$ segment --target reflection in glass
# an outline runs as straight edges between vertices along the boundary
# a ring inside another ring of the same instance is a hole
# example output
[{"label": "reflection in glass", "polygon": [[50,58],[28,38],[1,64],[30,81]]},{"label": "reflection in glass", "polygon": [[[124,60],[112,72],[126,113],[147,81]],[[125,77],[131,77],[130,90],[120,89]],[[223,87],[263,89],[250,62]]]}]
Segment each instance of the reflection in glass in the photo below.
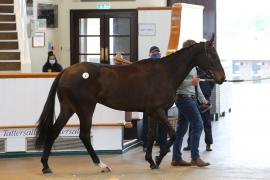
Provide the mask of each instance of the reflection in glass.
[{"label": "reflection in glass", "polygon": [[123,54],[123,53],[128,54],[130,53],[130,37],[110,37],[110,53],[114,53],[119,52]]},{"label": "reflection in glass", "polygon": [[[115,65],[114,56],[116,55],[110,55],[109,58],[109,64],[114,65]],[[123,55],[122,53],[122,55],[125,61],[126,60],[130,60],[130,55]]]},{"label": "reflection in glass", "polygon": [[80,19],[79,20],[79,35],[100,35],[100,18],[82,18]]},{"label": "reflection in glass", "polygon": [[96,63],[100,63],[100,55],[80,55],[80,62],[89,62]]},{"label": "reflection in glass", "polygon": [[100,37],[80,37],[79,41],[79,45],[80,53],[85,53],[90,54],[88,53],[100,54]]},{"label": "reflection in glass", "polygon": [[130,19],[128,18],[110,18],[110,35],[130,35]]}]

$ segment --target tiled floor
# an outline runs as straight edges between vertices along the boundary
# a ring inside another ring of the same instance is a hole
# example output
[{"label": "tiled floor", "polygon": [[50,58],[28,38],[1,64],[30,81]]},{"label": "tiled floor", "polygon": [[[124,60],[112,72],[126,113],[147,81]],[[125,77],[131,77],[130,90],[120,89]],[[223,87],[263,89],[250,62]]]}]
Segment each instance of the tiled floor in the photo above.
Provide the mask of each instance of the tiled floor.
[{"label": "tiled floor", "polygon": [[[205,168],[191,167],[171,167],[170,164],[172,153],[168,154],[164,160],[159,170],[150,170],[148,165],[144,160],[144,154],[141,148],[137,148],[120,155],[101,155],[100,157],[104,163],[108,164],[112,168],[112,173],[100,173],[99,167],[95,167],[87,156],[71,156],[51,157],[50,161],[50,165],[55,174],[45,176],[40,173],[41,165],[38,158],[0,159],[0,180],[11,179],[26,180],[31,179],[35,180],[40,179],[70,179],[74,180],[89,179],[101,180],[105,179],[112,180],[131,180],[135,179],[146,180],[171,180],[175,179],[180,180],[242,180],[246,179],[251,180],[270,180],[270,119],[269,115],[270,111],[270,85],[266,83],[253,85],[249,84],[238,84],[233,86],[233,96],[227,98],[232,98],[232,113],[213,123],[214,139],[213,152],[206,152],[203,137],[200,148],[202,158],[212,163],[210,166]],[[184,152],[184,158],[188,161],[190,156],[189,152]],[[155,154],[159,150],[155,148]]]}]

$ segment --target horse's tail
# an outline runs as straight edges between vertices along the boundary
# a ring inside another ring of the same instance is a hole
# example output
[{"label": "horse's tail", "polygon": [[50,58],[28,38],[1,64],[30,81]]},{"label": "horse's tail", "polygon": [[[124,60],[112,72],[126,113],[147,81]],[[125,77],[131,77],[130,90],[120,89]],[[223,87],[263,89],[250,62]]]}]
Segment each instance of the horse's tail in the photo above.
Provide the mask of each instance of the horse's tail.
[{"label": "horse's tail", "polygon": [[35,145],[37,149],[41,149],[43,146],[47,138],[51,128],[53,125],[53,121],[55,114],[54,110],[55,102],[55,98],[59,81],[59,80],[62,75],[63,71],[62,72],[58,74],[54,81],[52,85],[48,96],[44,107],[42,112],[39,118],[38,123],[36,130],[36,140]]}]

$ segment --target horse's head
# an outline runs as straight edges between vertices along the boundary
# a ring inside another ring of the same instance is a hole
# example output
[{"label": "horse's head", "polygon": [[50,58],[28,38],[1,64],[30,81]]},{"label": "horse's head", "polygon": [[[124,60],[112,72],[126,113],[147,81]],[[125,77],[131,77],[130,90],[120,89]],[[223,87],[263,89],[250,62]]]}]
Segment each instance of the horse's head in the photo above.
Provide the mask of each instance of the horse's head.
[{"label": "horse's head", "polygon": [[214,35],[213,35],[210,41],[204,42],[199,43],[199,46],[202,46],[202,51],[199,52],[201,52],[196,59],[196,61],[195,65],[196,65],[203,70],[208,74],[214,79],[216,83],[221,84],[223,83],[226,77],[218,55],[216,50],[214,46],[213,45],[214,39]]}]

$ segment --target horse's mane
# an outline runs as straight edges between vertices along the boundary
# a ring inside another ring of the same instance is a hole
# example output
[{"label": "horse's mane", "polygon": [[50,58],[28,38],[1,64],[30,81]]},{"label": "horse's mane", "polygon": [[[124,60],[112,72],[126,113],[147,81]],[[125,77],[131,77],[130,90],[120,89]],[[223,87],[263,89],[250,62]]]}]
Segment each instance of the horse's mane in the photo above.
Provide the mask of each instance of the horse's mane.
[{"label": "horse's mane", "polygon": [[159,59],[155,59],[149,58],[143,59],[135,62],[132,64],[145,64],[160,63],[166,62],[168,60],[174,57],[176,56],[174,55],[184,54],[185,52],[190,50],[191,49],[195,47],[193,46],[199,46],[199,44],[203,43],[201,42],[199,43],[197,43],[192,45],[188,47],[182,48],[167,56],[165,56]]}]

